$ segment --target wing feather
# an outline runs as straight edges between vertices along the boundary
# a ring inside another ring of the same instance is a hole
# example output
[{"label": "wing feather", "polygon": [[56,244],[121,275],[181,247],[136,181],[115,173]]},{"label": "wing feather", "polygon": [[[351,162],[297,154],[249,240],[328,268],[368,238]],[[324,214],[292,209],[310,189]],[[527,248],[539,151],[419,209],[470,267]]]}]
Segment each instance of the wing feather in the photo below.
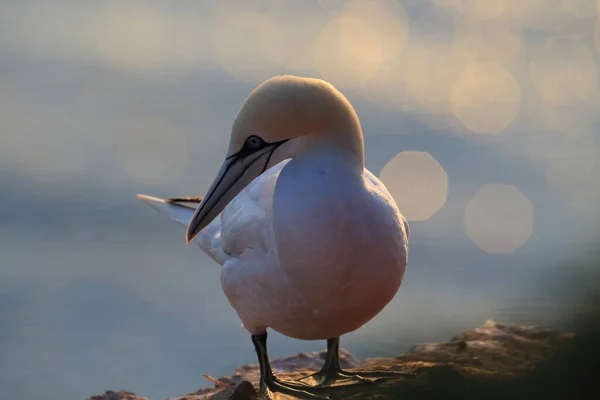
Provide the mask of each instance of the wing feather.
[{"label": "wing feather", "polygon": [[[228,204],[220,215],[198,234],[194,240],[202,250],[221,265],[256,253],[265,254],[270,252],[273,246],[272,205],[276,182],[280,172],[289,160],[285,160],[269,169],[255,179]],[[202,198],[198,197],[187,197],[164,199],[141,194],[137,194],[137,198],[165,215],[170,219],[187,226]]]},{"label": "wing feather", "polygon": [[[191,197],[183,198],[174,198],[164,199],[146,195],[138,194],[137,198],[165,215],[170,219],[184,226],[188,225],[198,204],[202,198],[195,198]],[[202,250],[214,260],[222,266],[225,262],[228,256],[222,251],[221,240],[221,223],[220,218],[216,218],[197,236],[194,241]]]}]

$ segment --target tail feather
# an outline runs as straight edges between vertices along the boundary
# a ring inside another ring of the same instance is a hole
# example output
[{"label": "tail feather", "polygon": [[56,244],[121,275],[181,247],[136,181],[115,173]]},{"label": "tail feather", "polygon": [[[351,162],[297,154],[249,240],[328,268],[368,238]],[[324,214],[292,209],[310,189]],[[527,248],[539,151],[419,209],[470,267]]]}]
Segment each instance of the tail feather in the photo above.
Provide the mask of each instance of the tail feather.
[{"label": "tail feather", "polygon": [[[172,198],[164,199],[141,194],[137,194],[137,198],[160,212],[165,214],[168,218],[181,224],[187,226],[202,198],[200,197],[190,197]],[[221,230],[220,219],[217,218],[212,222],[193,240],[199,247],[214,260],[221,265],[225,263],[228,257],[222,249],[220,231]]]},{"label": "tail feather", "polygon": [[196,207],[195,207],[186,203],[194,203],[198,204],[201,200],[201,198],[180,198],[164,199],[141,194],[137,194],[137,199],[147,204],[153,208],[167,215],[168,218],[177,222],[185,226],[187,226],[192,217]]}]

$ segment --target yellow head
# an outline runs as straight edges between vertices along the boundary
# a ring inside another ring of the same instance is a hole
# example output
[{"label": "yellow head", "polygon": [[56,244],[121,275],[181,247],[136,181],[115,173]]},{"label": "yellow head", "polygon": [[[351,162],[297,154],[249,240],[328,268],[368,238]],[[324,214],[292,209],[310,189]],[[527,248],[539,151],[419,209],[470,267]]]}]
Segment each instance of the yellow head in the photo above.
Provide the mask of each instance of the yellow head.
[{"label": "yellow head", "polygon": [[363,164],[363,139],[358,116],[348,100],[330,84],[322,80],[289,76],[278,76],[262,82],[248,97],[241,108],[233,124],[228,152],[225,161],[206,195],[189,223],[186,235],[186,239],[188,243],[217,216],[230,201],[247,185],[268,168],[288,158],[292,158],[306,149],[318,145],[332,146],[351,155],[362,168]]}]

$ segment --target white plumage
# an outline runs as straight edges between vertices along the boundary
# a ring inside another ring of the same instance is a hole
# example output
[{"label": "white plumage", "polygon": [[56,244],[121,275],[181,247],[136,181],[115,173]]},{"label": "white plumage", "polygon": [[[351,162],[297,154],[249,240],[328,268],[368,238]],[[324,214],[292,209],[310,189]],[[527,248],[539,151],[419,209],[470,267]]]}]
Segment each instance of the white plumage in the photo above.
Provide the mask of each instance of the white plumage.
[{"label": "white plumage", "polygon": [[[364,167],[362,134],[358,118],[350,104],[334,87],[322,81],[291,77],[276,77],[262,84],[249,97],[236,118],[226,159],[216,179],[197,209],[178,202],[138,194],[139,199],[168,215],[171,219],[188,226],[187,239],[196,243],[212,258],[222,266],[221,283],[227,297],[254,340],[271,328],[290,337],[309,340],[337,338],[358,328],[378,314],[397,292],[403,278],[407,262],[409,227],[383,183]],[[269,371],[264,371],[265,385],[269,386]],[[257,347],[261,364],[261,350]]]},{"label": "white plumage", "polygon": [[[288,336],[300,339],[325,339],[338,336],[356,329],[369,320],[391,299],[397,290],[404,271],[408,240],[408,224],[401,214],[396,214],[403,224],[396,226],[393,217],[395,205],[390,194],[380,181],[365,168],[363,177],[365,193],[375,200],[372,204],[389,209],[390,215],[379,215],[380,219],[371,219],[360,222],[362,215],[357,215],[348,222],[355,227],[322,230],[291,243],[297,250],[294,263],[301,266],[290,274],[301,279],[293,280],[279,258],[273,226],[273,200],[279,175],[289,160],[285,160],[263,173],[242,190],[207,227],[193,240],[202,250],[223,267],[221,281],[226,295],[250,333],[259,333],[270,327]],[[186,226],[190,221],[195,209],[171,203],[161,199],[140,195],[139,199],[168,215],[170,219]],[[334,195],[340,200],[321,209],[326,215],[345,211],[345,206],[358,193],[336,191]],[[390,236],[381,231],[395,226],[399,227],[394,240],[404,241],[404,251],[394,255],[393,246],[385,248]],[[289,227],[294,230],[316,219],[326,221],[325,215],[305,215]],[[362,230],[360,247],[349,248],[357,243],[345,241],[339,235],[345,233],[356,235],[358,229]],[[384,268],[388,258],[397,258],[392,265],[396,270]],[[365,268],[355,268],[364,262]],[[322,264],[315,264],[318,256]],[[303,286],[305,293],[295,286]],[[374,251],[367,251],[370,244]]]}]

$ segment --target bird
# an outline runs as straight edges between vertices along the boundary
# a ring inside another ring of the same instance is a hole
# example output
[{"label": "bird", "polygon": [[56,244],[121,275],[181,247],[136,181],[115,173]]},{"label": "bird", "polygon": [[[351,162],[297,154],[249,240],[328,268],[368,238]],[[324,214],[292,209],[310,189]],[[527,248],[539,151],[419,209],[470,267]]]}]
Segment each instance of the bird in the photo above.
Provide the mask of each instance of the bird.
[{"label": "bird", "polygon": [[[187,227],[185,235],[188,245],[193,242],[221,266],[221,286],[228,300],[251,337],[260,367],[259,391],[269,399],[277,392],[302,398],[328,398],[326,392],[336,380],[353,378],[357,385],[373,383],[369,378],[410,377],[406,374],[374,371],[350,372],[341,369],[339,361],[339,337],[356,330],[379,314],[398,292],[404,277],[408,260],[409,225],[383,183],[365,167],[363,131],[357,112],[346,97],[330,83],[321,79],[284,75],[278,75],[264,81],[249,94],[233,120],[227,153],[213,183],[203,197],[161,198],[139,194],[138,199]],[[310,375],[317,383],[309,386],[304,380],[288,381],[277,378],[271,370],[267,350],[267,328],[294,339],[327,341],[326,361],[317,373]]]}]

